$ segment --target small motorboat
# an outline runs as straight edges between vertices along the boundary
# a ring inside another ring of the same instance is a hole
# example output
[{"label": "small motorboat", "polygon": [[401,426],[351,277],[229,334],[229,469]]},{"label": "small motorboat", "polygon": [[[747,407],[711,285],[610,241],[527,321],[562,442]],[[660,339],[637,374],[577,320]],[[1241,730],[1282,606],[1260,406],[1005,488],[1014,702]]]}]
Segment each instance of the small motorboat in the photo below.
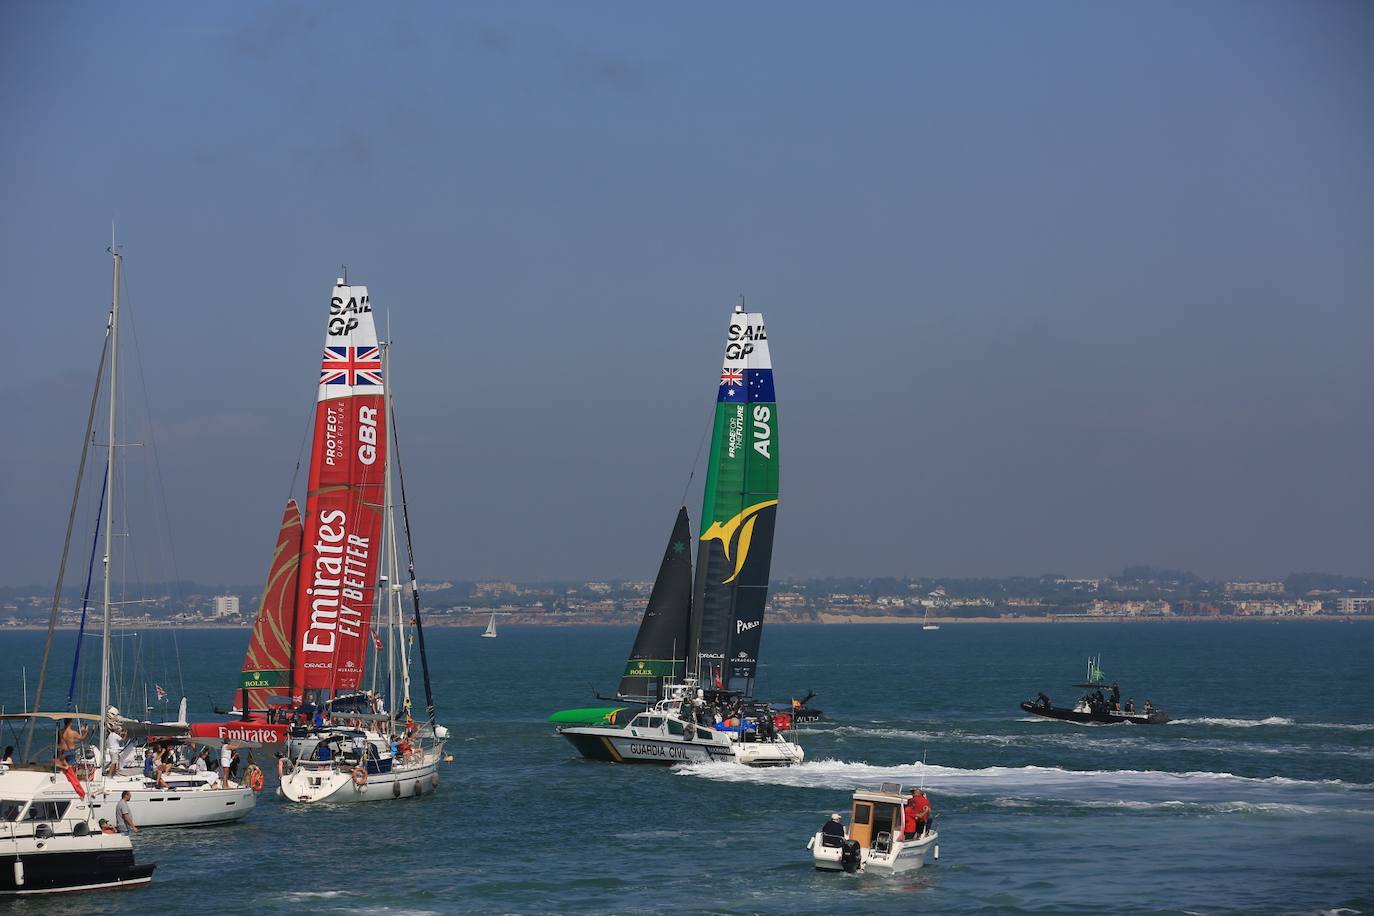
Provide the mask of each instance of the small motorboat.
[{"label": "small motorboat", "polygon": [[1166,710],[1155,708],[1148,699],[1142,708],[1136,709],[1132,698],[1122,704],[1119,684],[1106,681],[1099,666],[1099,659],[1090,657],[1087,662],[1087,676],[1085,681],[1071,686],[1086,691],[1072,707],[1057,707],[1045,693],[1039,693],[1036,699],[1021,703],[1020,708],[1027,713],[1046,718],[1085,724],[1128,724],[1150,725],[1167,723],[1170,719]]},{"label": "small motorboat", "polygon": [[853,793],[849,822],[843,836],[827,835],[824,830],[815,833],[806,847],[812,852],[814,868],[821,871],[898,873],[921,868],[929,857],[935,860],[939,858],[939,834],[932,825],[916,838],[903,839],[903,807],[911,793],[904,793],[900,783],[884,782],[877,788],[860,788]]}]

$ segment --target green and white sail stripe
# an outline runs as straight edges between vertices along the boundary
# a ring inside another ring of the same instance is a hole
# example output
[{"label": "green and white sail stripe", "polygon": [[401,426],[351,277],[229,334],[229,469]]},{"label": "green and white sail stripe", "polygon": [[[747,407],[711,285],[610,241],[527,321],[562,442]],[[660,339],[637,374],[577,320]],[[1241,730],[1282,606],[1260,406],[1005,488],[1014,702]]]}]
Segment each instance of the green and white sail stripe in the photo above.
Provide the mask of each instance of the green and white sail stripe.
[{"label": "green and white sail stripe", "polygon": [[750,691],[755,677],[768,584],[778,497],[778,415],[767,335],[762,313],[746,313],[738,306],[731,317],[720,379],[705,490],[694,592],[692,640],[696,673],[704,683]]}]

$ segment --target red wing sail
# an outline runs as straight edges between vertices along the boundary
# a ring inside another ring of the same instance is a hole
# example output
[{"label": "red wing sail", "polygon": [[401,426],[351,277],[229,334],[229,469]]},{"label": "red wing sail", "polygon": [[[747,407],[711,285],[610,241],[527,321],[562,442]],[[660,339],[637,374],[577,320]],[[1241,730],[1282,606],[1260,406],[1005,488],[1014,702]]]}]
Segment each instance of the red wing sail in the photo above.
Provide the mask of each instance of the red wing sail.
[{"label": "red wing sail", "polygon": [[303,527],[297,503],[292,498],[286,506],[253,631],[243,664],[240,688],[233,700],[241,705],[247,692],[248,711],[263,711],[267,709],[269,696],[289,694],[299,699],[300,691],[291,685],[294,628]]},{"label": "red wing sail", "polygon": [[333,289],[321,368],[307,499],[296,612],[293,686],[306,690],[348,691],[358,688],[362,680],[378,561],[385,474],[385,413],[381,358],[366,286],[346,286],[342,280]]}]

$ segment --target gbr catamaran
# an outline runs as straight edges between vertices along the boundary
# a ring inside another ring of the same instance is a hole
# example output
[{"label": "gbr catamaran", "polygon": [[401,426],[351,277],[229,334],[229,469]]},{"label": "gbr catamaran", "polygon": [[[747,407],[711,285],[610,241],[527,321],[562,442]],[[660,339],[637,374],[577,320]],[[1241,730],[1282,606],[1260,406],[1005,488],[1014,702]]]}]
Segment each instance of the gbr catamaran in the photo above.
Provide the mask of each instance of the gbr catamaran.
[{"label": "gbr catamaran", "polygon": [[[282,777],[279,794],[294,802],[351,802],[418,796],[437,789],[447,730],[436,723],[405,502],[404,479],[397,456],[394,413],[389,386],[388,344],[378,342],[367,288],[338,279],[332,293],[319,381],[308,487],[303,516],[294,500],[287,503],[239,688],[240,716],[263,726],[287,728],[290,768]],[[426,706],[422,721],[412,718],[409,647],[402,592],[412,595],[414,644],[422,666]],[[400,546],[405,545],[407,584],[399,585]],[[403,538],[398,537],[394,483],[398,482]],[[365,682],[368,654],[372,654],[372,680]]]},{"label": "gbr catamaran", "polygon": [[585,757],[626,763],[670,763],[716,759],[764,767],[802,762],[803,749],[781,736],[775,711],[753,698],[769,577],[778,493],[778,426],[772,367],[763,315],[737,307],[731,317],[718,389],[695,574],[691,571],[690,522],[686,508],[680,508],[615,699],[625,705],[564,710],[549,718]]}]

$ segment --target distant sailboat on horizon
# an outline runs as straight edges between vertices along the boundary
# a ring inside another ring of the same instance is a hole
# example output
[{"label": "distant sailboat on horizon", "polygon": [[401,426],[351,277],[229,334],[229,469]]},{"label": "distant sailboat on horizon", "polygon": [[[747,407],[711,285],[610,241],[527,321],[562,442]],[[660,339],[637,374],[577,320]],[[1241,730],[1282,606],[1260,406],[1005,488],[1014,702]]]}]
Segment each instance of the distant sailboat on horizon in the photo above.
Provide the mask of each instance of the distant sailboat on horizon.
[{"label": "distant sailboat on horizon", "polygon": [[941,629],[939,625],[930,623],[929,612],[930,607],[927,603],[924,608],[924,623],[922,629],[928,631]]},{"label": "distant sailboat on horizon", "polygon": [[486,628],[482,634],[481,633],[482,638],[497,638],[498,635],[496,627],[496,613],[493,612]]}]

